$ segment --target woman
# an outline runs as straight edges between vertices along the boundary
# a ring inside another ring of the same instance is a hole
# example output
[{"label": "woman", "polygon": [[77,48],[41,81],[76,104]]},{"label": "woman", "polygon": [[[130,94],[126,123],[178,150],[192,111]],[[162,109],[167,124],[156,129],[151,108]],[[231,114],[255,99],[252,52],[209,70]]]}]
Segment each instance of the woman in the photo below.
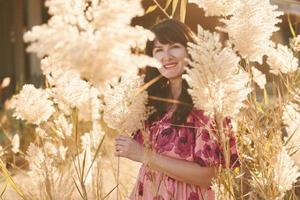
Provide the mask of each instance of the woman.
[{"label": "woman", "polygon": [[[144,70],[145,76],[145,81],[147,82],[160,75],[164,76],[147,89],[150,97],[148,104],[157,110],[146,121],[147,133],[138,132],[134,135],[134,139],[124,136],[118,136],[116,139],[116,156],[125,157],[134,161],[143,163],[139,173],[135,187],[130,198],[132,200],[142,199],[149,200],[167,200],[172,199],[185,200],[214,199],[214,194],[210,187],[212,178],[215,176],[217,168],[220,164],[224,164],[224,159],[218,143],[213,136],[213,131],[214,123],[202,111],[194,109],[191,97],[187,92],[188,86],[187,82],[182,78],[187,62],[186,60],[189,56],[186,49],[188,42],[194,42],[194,36],[192,31],[184,24],[178,21],[172,19],[168,19],[157,24],[152,29],[156,37],[154,41],[147,41],[146,53],[161,62],[162,66],[160,69],[148,67]],[[232,164],[237,162],[237,157],[234,137],[230,131],[231,139],[231,157]],[[164,101],[159,101],[153,97],[173,100],[172,103]],[[230,127],[230,123],[226,124]]]}]

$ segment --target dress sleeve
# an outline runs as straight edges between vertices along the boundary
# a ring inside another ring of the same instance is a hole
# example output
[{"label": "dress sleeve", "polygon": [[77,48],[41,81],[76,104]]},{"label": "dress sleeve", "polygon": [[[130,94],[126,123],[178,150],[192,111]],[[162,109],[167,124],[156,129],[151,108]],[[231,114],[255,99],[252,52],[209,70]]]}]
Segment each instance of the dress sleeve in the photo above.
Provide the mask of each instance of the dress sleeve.
[{"label": "dress sleeve", "polygon": [[[210,166],[221,165],[225,166],[225,162],[224,157],[223,150],[220,144],[217,139],[216,134],[214,122],[206,116],[205,116],[203,112],[196,112],[193,117],[195,118],[193,121],[196,127],[195,134],[194,157],[194,161],[200,165],[204,167]],[[230,157],[231,167],[235,167],[239,166],[239,162],[238,157],[236,145],[236,139],[232,130],[231,120],[227,117],[223,122],[224,127],[226,127],[227,133],[230,143]]]}]

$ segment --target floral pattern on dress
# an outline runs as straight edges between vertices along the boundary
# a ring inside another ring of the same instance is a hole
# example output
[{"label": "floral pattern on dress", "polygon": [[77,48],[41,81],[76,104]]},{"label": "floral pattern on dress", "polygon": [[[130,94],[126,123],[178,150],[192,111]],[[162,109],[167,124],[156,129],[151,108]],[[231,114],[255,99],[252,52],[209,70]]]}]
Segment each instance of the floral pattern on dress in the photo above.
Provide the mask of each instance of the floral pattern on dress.
[{"label": "floral pattern on dress", "polygon": [[[203,111],[194,109],[188,116],[186,122],[183,126],[174,126],[171,122],[171,113],[170,112],[160,119],[147,126],[151,147],[155,151],[160,154],[174,158],[181,159],[197,163],[201,166],[204,167],[219,165],[224,165],[224,157],[220,148],[220,146],[215,138],[216,134],[214,130],[215,122],[205,115]],[[214,200],[214,192],[209,188],[204,188],[173,179],[161,172],[152,170],[147,165],[142,165],[138,176],[136,185],[130,198],[132,200],[137,200],[141,199],[146,200],[204,200]],[[231,123],[229,117],[224,120],[223,128],[224,127],[228,128],[228,135],[230,138],[231,162],[231,166],[235,167],[239,166],[238,155],[236,149],[236,140],[232,131]],[[142,134],[139,130],[134,136],[134,139],[143,144],[143,138]]]},{"label": "floral pattern on dress", "polygon": [[143,196],[143,184],[144,183],[140,182],[138,184],[138,194],[139,196]]},{"label": "floral pattern on dress", "polygon": [[189,157],[192,153],[192,148],[195,141],[194,140],[194,134],[192,134],[192,131],[188,131],[187,128],[183,128],[178,130],[178,135],[175,141],[175,153],[179,155],[180,157],[185,158]]},{"label": "floral pattern on dress", "polygon": [[174,142],[176,138],[176,131],[170,127],[164,129],[158,136],[156,140],[155,147],[155,148],[159,154],[165,151],[171,151],[174,146]]},{"label": "floral pattern on dress", "polygon": [[194,192],[191,192],[189,197],[188,200],[199,200],[200,197],[199,197],[198,193]]}]

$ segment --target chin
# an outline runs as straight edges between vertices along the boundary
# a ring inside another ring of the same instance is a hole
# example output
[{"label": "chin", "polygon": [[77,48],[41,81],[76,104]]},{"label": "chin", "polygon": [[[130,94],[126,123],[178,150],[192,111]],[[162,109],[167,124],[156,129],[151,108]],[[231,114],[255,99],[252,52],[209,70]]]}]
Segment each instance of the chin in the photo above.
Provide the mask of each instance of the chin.
[{"label": "chin", "polygon": [[182,77],[182,74],[162,74],[162,76],[168,79],[173,79],[177,78]]},{"label": "chin", "polygon": [[172,79],[177,78],[182,76],[183,72],[173,71],[160,71],[161,75],[166,78],[168,79]]}]

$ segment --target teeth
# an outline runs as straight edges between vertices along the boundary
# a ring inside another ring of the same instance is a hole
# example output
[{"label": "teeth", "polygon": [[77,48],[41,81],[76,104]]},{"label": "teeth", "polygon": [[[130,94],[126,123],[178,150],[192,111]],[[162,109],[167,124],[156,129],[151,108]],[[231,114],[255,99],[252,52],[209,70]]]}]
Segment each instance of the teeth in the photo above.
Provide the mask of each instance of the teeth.
[{"label": "teeth", "polygon": [[164,66],[167,68],[169,68],[174,67],[178,64],[174,63],[172,64],[168,64]]}]

